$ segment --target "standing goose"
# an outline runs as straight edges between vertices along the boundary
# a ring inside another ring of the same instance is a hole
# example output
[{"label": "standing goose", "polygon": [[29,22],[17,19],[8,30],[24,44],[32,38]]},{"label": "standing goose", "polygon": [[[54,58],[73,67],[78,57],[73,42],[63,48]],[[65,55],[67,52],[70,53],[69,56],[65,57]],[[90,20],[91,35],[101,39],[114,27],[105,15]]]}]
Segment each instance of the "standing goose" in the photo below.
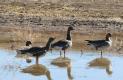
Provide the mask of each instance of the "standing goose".
[{"label": "standing goose", "polygon": [[66,48],[67,49],[70,47],[72,47],[72,40],[71,35],[71,31],[75,29],[72,27],[68,27],[66,40],[60,40],[56,42],[51,45],[52,48],[56,48],[60,49],[60,57],[61,55],[61,50],[65,51],[64,52],[64,59],[65,57]]},{"label": "standing goose", "polygon": [[39,56],[41,56],[45,55],[48,50],[49,52],[49,49],[51,45],[51,44],[54,40],[55,39],[51,37],[51,39],[50,37],[46,45],[47,46],[41,47],[32,47],[28,49],[24,50],[19,50],[23,53],[21,54],[28,54],[32,56],[36,57],[36,64],[38,64],[38,60]]},{"label": "standing goose", "polygon": [[86,45],[88,45],[96,49],[96,50],[100,49],[101,51],[101,58],[102,56],[102,50],[111,46],[112,44],[112,40],[110,39],[112,35],[109,33],[106,35],[106,39],[104,40],[84,40],[88,42],[88,44]]}]

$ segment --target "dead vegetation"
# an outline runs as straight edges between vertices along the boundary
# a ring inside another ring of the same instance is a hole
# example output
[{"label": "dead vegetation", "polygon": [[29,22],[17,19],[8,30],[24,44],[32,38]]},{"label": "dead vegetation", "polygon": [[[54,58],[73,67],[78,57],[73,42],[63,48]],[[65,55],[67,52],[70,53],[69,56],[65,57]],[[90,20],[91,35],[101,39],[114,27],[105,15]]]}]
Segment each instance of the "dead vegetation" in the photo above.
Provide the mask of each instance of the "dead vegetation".
[{"label": "dead vegetation", "polygon": [[31,15],[37,15],[43,17],[60,18],[70,18],[74,16],[74,17],[79,18],[79,19],[84,17],[89,18],[87,17],[100,18],[119,17],[123,17],[122,16],[123,11],[122,13],[123,5],[122,7],[123,2],[118,0],[115,1],[113,0],[106,1],[96,0],[85,1],[81,0],[77,1],[79,0],[72,1],[74,0],[66,1],[61,0],[63,1],[56,0],[56,2],[52,2],[53,0],[52,1],[48,0],[47,2],[43,1],[30,2],[23,1],[25,2],[19,1],[14,1],[10,2],[6,3],[8,2],[3,2],[1,1],[0,9],[1,13],[7,14],[11,14],[9,13],[16,15],[21,14],[30,16]]}]

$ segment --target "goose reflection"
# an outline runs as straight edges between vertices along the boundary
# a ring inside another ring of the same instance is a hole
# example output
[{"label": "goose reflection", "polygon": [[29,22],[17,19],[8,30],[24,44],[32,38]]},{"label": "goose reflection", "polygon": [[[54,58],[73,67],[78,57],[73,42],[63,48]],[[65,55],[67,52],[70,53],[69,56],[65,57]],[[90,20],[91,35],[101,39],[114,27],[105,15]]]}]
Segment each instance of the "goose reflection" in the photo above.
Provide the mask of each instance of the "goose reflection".
[{"label": "goose reflection", "polygon": [[89,63],[89,67],[93,67],[94,68],[99,67],[97,68],[105,69],[107,74],[110,75],[112,74],[112,68],[110,60],[106,58],[97,58],[95,59],[90,62]]},{"label": "goose reflection", "polygon": [[69,58],[65,57],[66,58],[62,57],[59,57],[55,59],[50,63],[53,65],[57,66],[61,68],[67,68],[67,70],[68,80],[73,80],[73,78],[71,74],[71,62]]},{"label": "goose reflection", "polygon": [[29,66],[26,68],[22,69],[23,74],[24,73],[28,73],[35,76],[46,75],[46,76],[48,80],[52,80],[51,77],[50,72],[44,65],[40,64],[36,65],[37,64]]},{"label": "goose reflection", "polygon": [[24,54],[16,54],[16,56],[14,57],[21,59],[26,59],[27,64],[28,63],[31,63],[32,61],[32,57],[28,56],[30,55]]}]

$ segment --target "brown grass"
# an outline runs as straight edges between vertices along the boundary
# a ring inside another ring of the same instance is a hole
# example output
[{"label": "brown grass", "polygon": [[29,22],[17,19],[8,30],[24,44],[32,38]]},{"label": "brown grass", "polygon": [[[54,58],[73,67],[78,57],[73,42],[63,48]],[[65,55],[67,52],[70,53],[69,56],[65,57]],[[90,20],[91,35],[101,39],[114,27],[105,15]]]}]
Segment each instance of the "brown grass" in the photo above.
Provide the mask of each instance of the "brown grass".
[{"label": "brown grass", "polygon": [[75,16],[76,18],[91,17],[98,17],[102,18],[111,17],[122,17],[122,8],[123,10],[122,3],[123,5],[122,1],[116,1],[112,0],[108,1],[101,1],[97,0],[91,1],[92,0],[88,1],[78,0],[80,1],[66,1],[62,3],[62,1],[60,2],[58,1],[57,3],[53,3],[49,1],[50,2],[45,3],[37,2],[27,3],[27,4],[22,2],[18,3],[20,2],[13,2],[4,4],[4,2],[0,7],[2,8],[0,8],[2,12],[6,14],[11,13],[18,15],[18,14],[35,15],[39,15],[43,17],[47,17],[60,18],[65,18]]}]

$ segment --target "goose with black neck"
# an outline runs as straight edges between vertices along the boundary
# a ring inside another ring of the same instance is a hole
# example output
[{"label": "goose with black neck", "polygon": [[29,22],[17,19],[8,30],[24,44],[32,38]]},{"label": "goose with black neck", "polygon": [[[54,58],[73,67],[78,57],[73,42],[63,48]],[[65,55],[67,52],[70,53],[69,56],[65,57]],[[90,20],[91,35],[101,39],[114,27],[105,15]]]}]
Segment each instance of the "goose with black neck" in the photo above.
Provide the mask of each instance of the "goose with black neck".
[{"label": "goose with black neck", "polygon": [[84,40],[88,42],[87,46],[88,45],[91,47],[97,49],[95,50],[99,50],[100,48],[101,52],[101,58],[102,56],[102,50],[103,50],[111,46],[112,46],[112,42],[111,37],[112,36],[111,33],[107,33],[106,36],[105,40]]},{"label": "goose with black neck", "polygon": [[32,56],[36,57],[36,64],[38,64],[38,61],[40,56],[44,56],[46,53],[47,52],[48,52],[51,46],[51,44],[54,40],[55,38],[50,37],[46,45],[47,46],[41,47],[32,47],[28,49],[24,50],[19,50],[23,53],[21,54],[28,54]]},{"label": "goose with black neck", "polygon": [[60,55],[61,57],[61,52],[63,49],[64,53],[64,57],[65,59],[65,54],[67,49],[71,47],[72,47],[72,40],[71,35],[71,31],[75,29],[74,28],[70,26],[69,28],[68,26],[67,35],[67,36],[65,40],[60,40],[56,42],[51,45],[52,48],[60,49]]}]

